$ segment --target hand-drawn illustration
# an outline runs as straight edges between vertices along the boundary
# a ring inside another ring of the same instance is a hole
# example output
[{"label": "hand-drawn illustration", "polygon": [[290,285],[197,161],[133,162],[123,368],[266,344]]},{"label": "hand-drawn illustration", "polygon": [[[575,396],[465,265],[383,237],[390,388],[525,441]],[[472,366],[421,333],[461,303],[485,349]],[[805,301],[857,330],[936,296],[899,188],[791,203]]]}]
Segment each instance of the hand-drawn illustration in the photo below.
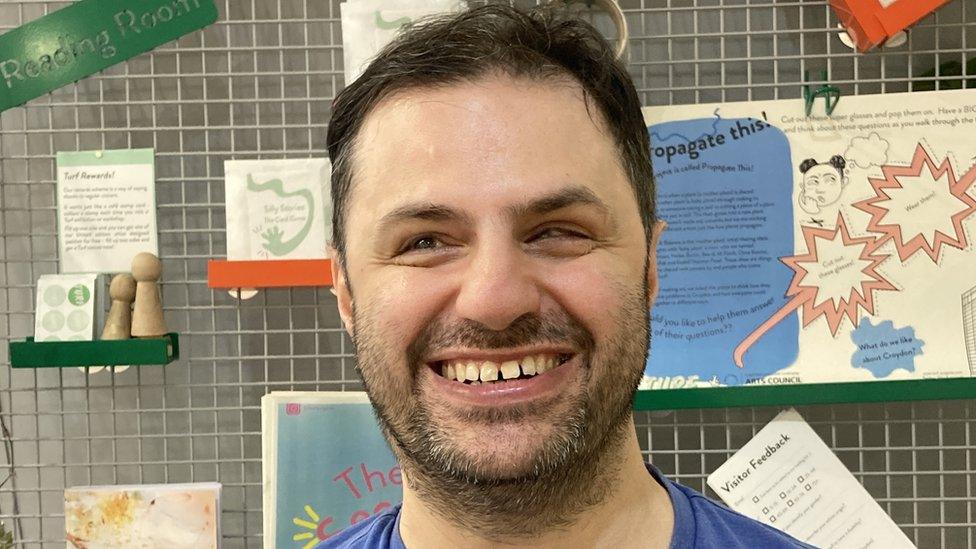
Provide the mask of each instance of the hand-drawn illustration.
[{"label": "hand-drawn illustration", "polygon": [[834,155],[827,163],[820,163],[815,159],[811,158],[804,160],[798,168],[803,175],[797,204],[806,212],[812,214],[819,214],[824,207],[835,203],[840,199],[843,189],[849,183],[845,173],[846,160],[841,155]]},{"label": "hand-drawn illustration", "polygon": [[867,369],[876,379],[882,379],[891,375],[896,369],[902,369],[908,372],[915,372],[915,357],[922,354],[925,342],[916,338],[914,328],[910,326],[895,329],[892,321],[886,320],[874,325],[869,317],[864,317],[861,323],[849,334],[857,349],[850,360],[853,367]]},{"label": "hand-drawn illustration", "polygon": [[[870,214],[867,231],[880,236],[851,239],[842,215],[838,214],[838,229],[830,238],[842,233],[844,246],[863,244],[863,252],[857,257],[818,258],[814,238],[832,231],[803,227],[809,254],[781,259],[798,273],[786,293],[795,298],[767,320],[737,346],[733,354],[735,363],[742,368],[744,354],[771,326],[782,321],[790,312],[802,306],[803,326],[808,326],[818,315],[824,315],[832,335],[836,336],[842,317],[846,315],[856,328],[859,305],[869,314],[874,314],[872,290],[897,290],[894,286],[880,275],[875,268],[887,258],[888,254],[872,255],[874,251],[891,241],[902,263],[921,249],[937,264],[943,245],[965,250],[968,244],[962,222],[976,211],[976,201],[967,192],[976,177],[976,167],[971,168],[962,178],[957,179],[948,158],[937,166],[922,144],[917,144],[911,166],[881,165],[884,179],[867,178],[877,196],[853,204],[854,207]],[[834,277],[833,288],[842,290],[835,304],[829,299],[817,303],[818,293],[829,277],[854,264],[858,259],[869,264],[858,270],[848,272],[856,278],[851,281],[849,298],[845,298],[845,277]],[[809,272],[816,283],[799,284]],[[799,263],[813,263],[813,268],[800,268]],[[855,280],[862,274],[873,280]],[[859,281],[861,292],[855,286]],[[947,211],[951,214],[945,222]]]},{"label": "hand-drawn illustration", "polygon": [[888,152],[890,148],[890,142],[884,139],[876,132],[872,132],[867,136],[859,136],[852,138],[848,148],[842,155],[848,163],[852,166],[867,170],[872,167],[886,164],[888,160]]},{"label": "hand-drawn illustration", "polygon": [[282,259],[311,259],[327,257],[328,242],[331,222],[331,206],[327,186],[330,174],[330,165],[327,159],[302,158],[297,159],[239,160],[225,160],[225,204],[227,232],[227,256],[229,260]]},{"label": "hand-drawn illustration", "polygon": [[383,18],[380,10],[375,10],[375,16],[374,23],[377,29],[384,30],[398,30],[403,26],[411,23],[410,17],[401,17],[390,20],[389,21]]},{"label": "hand-drawn illustration", "polygon": [[265,241],[261,246],[273,256],[283,256],[295,250],[304,240],[311,230],[315,215],[314,205],[315,201],[311,191],[307,189],[301,189],[291,192],[285,192],[283,182],[279,179],[272,179],[262,184],[255,183],[251,174],[247,174],[247,191],[257,193],[271,191],[278,197],[284,199],[295,197],[301,197],[305,202],[305,207],[293,213],[299,216],[304,212],[305,220],[299,231],[286,241],[282,240],[283,232],[277,223],[269,227],[260,235]]},{"label": "hand-drawn illustration", "polygon": [[327,517],[323,520],[310,504],[304,505],[305,517],[297,516],[292,519],[293,524],[303,529],[297,532],[292,536],[292,540],[301,544],[301,549],[310,549],[318,544],[323,540],[327,539],[326,531],[332,523],[332,517]]},{"label": "hand-drawn illustration", "polygon": [[878,290],[898,290],[876,269],[890,256],[877,252],[880,242],[874,237],[852,238],[843,216],[839,214],[835,229],[802,227],[807,253],[780,259],[796,273],[786,292],[792,299],[747,336],[734,350],[733,355],[736,366],[743,367],[744,354],[770,329],[799,308],[802,313],[802,325],[806,327],[819,317],[824,317],[832,334],[836,335],[845,316],[856,328],[862,308],[867,314],[874,314],[874,292]]},{"label": "hand-drawn illustration", "polygon": [[852,204],[872,216],[866,230],[882,235],[882,239],[891,239],[902,263],[919,251],[923,251],[937,264],[943,245],[965,250],[968,244],[962,222],[976,211],[976,200],[968,192],[976,177],[976,165],[958,180],[948,158],[937,166],[923,145],[919,142],[910,166],[881,166],[885,178],[868,180],[877,196]]}]

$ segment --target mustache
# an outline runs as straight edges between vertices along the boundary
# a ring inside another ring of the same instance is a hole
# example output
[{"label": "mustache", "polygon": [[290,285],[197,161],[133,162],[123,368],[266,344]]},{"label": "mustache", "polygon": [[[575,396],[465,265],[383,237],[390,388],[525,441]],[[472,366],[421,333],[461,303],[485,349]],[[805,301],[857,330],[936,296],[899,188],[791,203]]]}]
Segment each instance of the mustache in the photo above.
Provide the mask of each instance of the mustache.
[{"label": "mustache", "polygon": [[471,347],[481,349],[498,349],[541,344],[562,344],[569,343],[580,350],[591,351],[594,347],[594,339],[590,332],[577,320],[567,313],[559,312],[550,312],[542,314],[527,313],[517,318],[507,327],[501,331],[492,330],[477,322],[469,319],[450,321],[442,319],[435,319],[422,328],[418,335],[408,347],[406,353],[409,364],[419,364],[426,357],[442,349],[453,347]]}]

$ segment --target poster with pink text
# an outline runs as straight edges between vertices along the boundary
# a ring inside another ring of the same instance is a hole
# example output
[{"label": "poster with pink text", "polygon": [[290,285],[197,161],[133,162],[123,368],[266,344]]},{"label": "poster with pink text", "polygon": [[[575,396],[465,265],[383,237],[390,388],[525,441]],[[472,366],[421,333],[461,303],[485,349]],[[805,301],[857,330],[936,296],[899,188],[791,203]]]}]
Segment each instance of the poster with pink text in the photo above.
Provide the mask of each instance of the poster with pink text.
[{"label": "poster with pink text", "polygon": [[262,455],[264,548],[269,549],[311,549],[344,529],[400,502],[402,498],[402,479],[399,467],[380,429],[367,396],[364,392],[292,392],[276,391],[262,397]]},{"label": "poster with pink text", "polygon": [[829,118],[820,101],[807,118],[802,99],[644,108],[657,186],[657,214],[669,224],[658,249],[660,292],[651,313],[651,350],[640,389],[891,380],[971,376],[976,369],[976,144],[976,95],[965,90],[843,97]]}]

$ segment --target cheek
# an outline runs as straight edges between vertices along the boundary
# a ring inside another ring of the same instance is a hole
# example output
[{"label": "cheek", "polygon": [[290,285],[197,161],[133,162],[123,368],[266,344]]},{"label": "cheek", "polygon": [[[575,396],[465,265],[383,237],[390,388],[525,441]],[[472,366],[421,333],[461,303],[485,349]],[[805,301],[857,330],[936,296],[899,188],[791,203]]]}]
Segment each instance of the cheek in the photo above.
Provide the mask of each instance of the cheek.
[{"label": "cheek", "polygon": [[643,284],[643,268],[638,272],[616,271],[609,268],[607,263],[595,258],[580,262],[572,262],[564,268],[552,270],[545,278],[548,292],[556,301],[557,306],[564,309],[585,326],[598,342],[618,334],[620,314],[629,304],[627,299],[633,299],[633,293],[641,292]]},{"label": "cheek", "polygon": [[449,287],[445,283],[445,277],[437,277],[422,269],[398,269],[379,276],[372,276],[368,283],[355,287],[356,298],[362,300],[370,326],[363,328],[369,330],[400,357],[410,344],[417,336],[420,330],[441,314],[447,297],[451,295]]}]

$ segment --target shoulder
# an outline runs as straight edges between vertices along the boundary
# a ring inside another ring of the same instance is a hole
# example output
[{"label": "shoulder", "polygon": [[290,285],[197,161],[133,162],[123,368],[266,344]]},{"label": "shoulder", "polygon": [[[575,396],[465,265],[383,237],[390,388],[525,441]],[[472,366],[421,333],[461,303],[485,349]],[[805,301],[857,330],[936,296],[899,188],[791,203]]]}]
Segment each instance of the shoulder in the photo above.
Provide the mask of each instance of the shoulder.
[{"label": "shoulder", "polygon": [[692,489],[678,484],[652,470],[652,474],[667,488],[674,508],[675,525],[671,548],[708,549],[714,548],[731,549],[807,549],[812,547],[779,530],[736,512]]},{"label": "shoulder", "polygon": [[373,549],[394,549],[403,547],[398,532],[399,504],[345,529],[317,545],[315,549],[356,549],[360,548]]},{"label": "shoulder", "polygon": [[696,522],[696,547],[747,547],[753,549],[780,548],[809,548],[810,546],[772,527],[738,513],[722,505],[687,487],[678,487],[688,497]]}]

